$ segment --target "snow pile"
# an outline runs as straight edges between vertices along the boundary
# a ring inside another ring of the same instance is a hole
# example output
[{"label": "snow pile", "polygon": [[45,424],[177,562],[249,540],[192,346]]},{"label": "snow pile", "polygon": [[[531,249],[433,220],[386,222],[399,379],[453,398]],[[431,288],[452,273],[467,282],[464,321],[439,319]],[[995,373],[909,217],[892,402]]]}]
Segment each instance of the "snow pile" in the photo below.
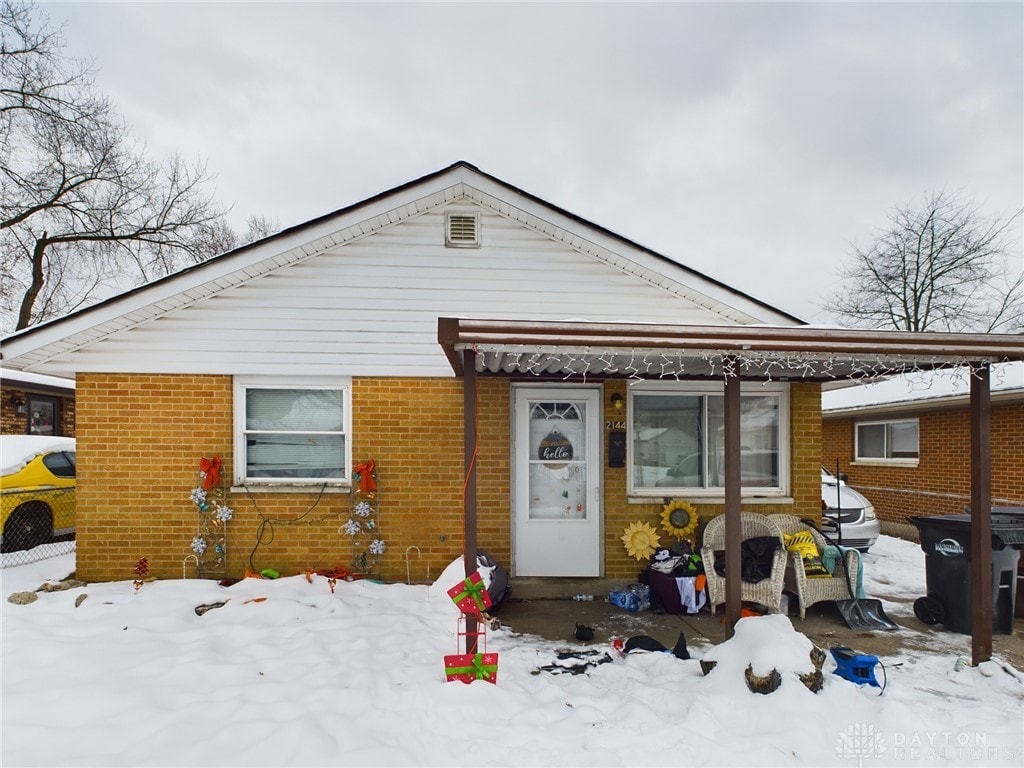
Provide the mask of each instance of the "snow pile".
[{"label": "snow pile", "polygon": [[701,656],[705,661],[716,661],[715,674],[727,674],[741,679],[747,666],[751,665],[753,674],[760,677],[767,675],[774,669],[783,676],[804,674],[813,671],[810,655],[813,645],[807,637],[797,632],[788,618],[780,614],[768,616],[744,618],[737,622],[733,637],[720,645],[714,647]]},{"label": "snow pile", "polygon": [[[835,663],[826,658],[824,688],[816,695],[787,677],[805,669],[809,642],[782,616],[743,619],[733,639],[716,647],[690,643],[691,661],[663,653],[634,653],[576,675],[540,671],[568,647],[503,629],[489,632],[488,650],[500,653],[498,684],[445,682],[443,656],[457,651],[457,611],[445,591],[464,577],[458,560],[431,586],[338,581],[333,592],[324,576],[242,581],[228,588],[201,579],[146,582],[137,593],[129,580],[42,593],[32,605],[10,605],[6,595],[64,577],[75,568],[73,555],[2,570],[3,711],[0,762],[5,766],[453,766],[814,765],[1020,765],[1024,759],[1021,728],[1024,676],[1001,662],[954,671],[955,653],[914,653],[882,659],[889,679],[884,695],[831,674]],[[923,580],[920,551],[893,547],[885,536],[877,547],[880,559]],[[785,681],[772,695],[747,691],[741,671],[752,660],[758,672],[777,667]],[[703,676],[699,659],[716,659],[717,669]]]}]

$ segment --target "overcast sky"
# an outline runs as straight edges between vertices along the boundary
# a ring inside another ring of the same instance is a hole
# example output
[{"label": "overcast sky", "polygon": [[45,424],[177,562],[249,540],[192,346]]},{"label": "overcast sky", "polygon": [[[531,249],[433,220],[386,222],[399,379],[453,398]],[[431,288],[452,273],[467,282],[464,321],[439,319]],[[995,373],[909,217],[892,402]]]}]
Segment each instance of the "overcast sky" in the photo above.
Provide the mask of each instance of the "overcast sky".
[{"label": "overcast sky", "polygon": [[[98,84],[155,157],[175,152],[205,161],[216,178],[216,199],[233,206],[232,222],[240,231],[253,213],[275,219],[282,227],[299,224],[460,160],[806,320],[824,322],[832,318],[818,306],[836,284],[838,268],[856,242],[867,243],[893,206],[918,200],[929,189],[964,189],[989,216],[1007,216],[1024,206],[1024,3],[1005,3],[516,4],[282,3],[46,3],[42,9],[63,28],[70,53],[95,60]],[[1024,264],[1019,226],[1015,233],[1014,257]]]}]

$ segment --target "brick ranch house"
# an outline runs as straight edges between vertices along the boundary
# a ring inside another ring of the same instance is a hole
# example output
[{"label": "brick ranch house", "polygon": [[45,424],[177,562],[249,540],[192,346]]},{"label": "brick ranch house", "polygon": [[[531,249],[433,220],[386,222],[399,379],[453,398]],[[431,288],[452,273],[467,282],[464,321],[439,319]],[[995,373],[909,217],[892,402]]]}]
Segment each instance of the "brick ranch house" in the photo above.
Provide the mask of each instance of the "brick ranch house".
[{"label": "brick ranch house", "polygon": [[[422,580],[439,574],[462,550],[463,390],[436,338],[439,316],[550,320],[632,321],[730,326],[754,324],[801,325],[799,320],[460,162],[437,172],[53,322],[5,338],[4,366],[75,378],[77,390],[78,491],[78,576],[91,580],[129,579],[139,557],[148,556],[153,575],[171,577],[194,573],[190,545],[196,530],[196,510],[190,499],[200,458],[219,455],[233,517],[227,527],[227,572],[234,576],[271,566],[286,574],[351,562],[352,539],[338,531],[353,515],[349,493],[354,465],[373,459],[379,480],[379,534],[388,547],[377,565],[382,578]],[[517,575],[634,578],[638,567],[618,539],[630,521],[657,524],[665,499],[678,494],[659,482],[685,456],[707,450],[696,421],[720,418],[721,379],[709,377],[629,388],[626,379],[542,374],[480,380],[478,545]],[[772,486],[752,490],[763,512],[817,511],[821,397],[818,383],[751,384],[750,407],[759,414],[749,436],[768,452]],[[254,451],[256,427],[303,433],[326,454],[275,456],[273,447]],[[627,430],[627,412],[639,405],[651,425],[632,438],[644,464],[608,461],[609,445]],[[572,461],[537,467],[536,443],[549,437],[548,420],[574,445]],[[701,478],[689,497],[708,515],[722,508],[721,480]],[[551,539],[564,544],[552,557],[530,555]],[[675,417],[683,430],[658,426]],[[307,469],[276,468],[290,460]]]},{"label": "brick ranch house", "polygon": [[[642,521],[657,529],[666,500],[692,502],[703,518],[726,511],[730,568],[738,568],[738,506],[766,513],[820,515],[821,380],[861,374],[860,356],[872,356],[879,371],[924,357],[933,365],[1002,361],[1020,347],[1006,338],[812,331],[789,315],[461,162],[56,321],[5,338],[5,366],[77,379],[78,576],[88,580],[125,580],[143,555],[158,578],[193,574],[197,511],[190,499],[200,458],[221,457],[222,501],[233,510],[222,560],[228,576],[271,567],[288,574],[352,563],[357,537],[346,532],[347,521],[359,522],[351,494],[356,466],[376,462],[377,537],[387,545],[372,571],[386,580],[429,580],[474,542],[519,577],[635,578],[638,566],[619,540],[626,525]],[[729,597],[727,616],[739,617],[738,590]]]},{"label": "brick ranch house", "polygon": [[[970,505],[971,481],[969,395],[967,377],[962,373],[896,378],[855,388],[823,392],[823,465],[834,469],[837,459],[849,482],[872,501],[883,526],[905,524],[908,516],[958,514]],[[993,506],[1024,507],[1024,365],[1018,362],[994,366],[991,375],[991,494]]]}]

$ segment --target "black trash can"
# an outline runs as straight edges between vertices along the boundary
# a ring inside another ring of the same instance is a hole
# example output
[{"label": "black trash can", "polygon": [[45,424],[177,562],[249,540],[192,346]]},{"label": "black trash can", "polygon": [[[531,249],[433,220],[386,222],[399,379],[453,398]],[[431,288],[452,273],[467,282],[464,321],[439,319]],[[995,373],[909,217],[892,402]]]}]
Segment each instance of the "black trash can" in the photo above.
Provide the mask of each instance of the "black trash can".
[{"label": "black trash can", "polygon": [[[1022,554],[1018,560],[1015,610],[1014,614],[1016,618],[1024,618],[1024,554]],[[1022,526],[1024,526],[1024,507],[992,506],[992,514],[1009,517],[1019,521]],[[968,507],[964,510],[969,513],[971,509]]]},{"label": "black trash can", "polygon": [[[926,555],[926,573],[927,595],[914,603],[915,615],[926,624],[941,624],[949,630],[966,634],[972,634],[971,520],[971,514],[907,518],[919,529],[922,548]],[[994,513],[991,519],[991,572],[993,599],[993,632],[1012,635],[1013,627],[1018,558],[1024,542],[1024,517]]]}]

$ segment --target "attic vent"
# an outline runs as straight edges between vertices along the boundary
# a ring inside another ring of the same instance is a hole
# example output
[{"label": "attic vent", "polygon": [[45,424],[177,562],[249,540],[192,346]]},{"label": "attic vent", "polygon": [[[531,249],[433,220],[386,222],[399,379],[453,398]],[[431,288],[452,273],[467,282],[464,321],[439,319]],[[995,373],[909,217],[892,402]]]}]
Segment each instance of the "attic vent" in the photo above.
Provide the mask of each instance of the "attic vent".
[{"label": "attic vent", "polygon": [[453,247],[474,247],[479,245],[479,214],[447,214],[446,227],[446,246]]}]

